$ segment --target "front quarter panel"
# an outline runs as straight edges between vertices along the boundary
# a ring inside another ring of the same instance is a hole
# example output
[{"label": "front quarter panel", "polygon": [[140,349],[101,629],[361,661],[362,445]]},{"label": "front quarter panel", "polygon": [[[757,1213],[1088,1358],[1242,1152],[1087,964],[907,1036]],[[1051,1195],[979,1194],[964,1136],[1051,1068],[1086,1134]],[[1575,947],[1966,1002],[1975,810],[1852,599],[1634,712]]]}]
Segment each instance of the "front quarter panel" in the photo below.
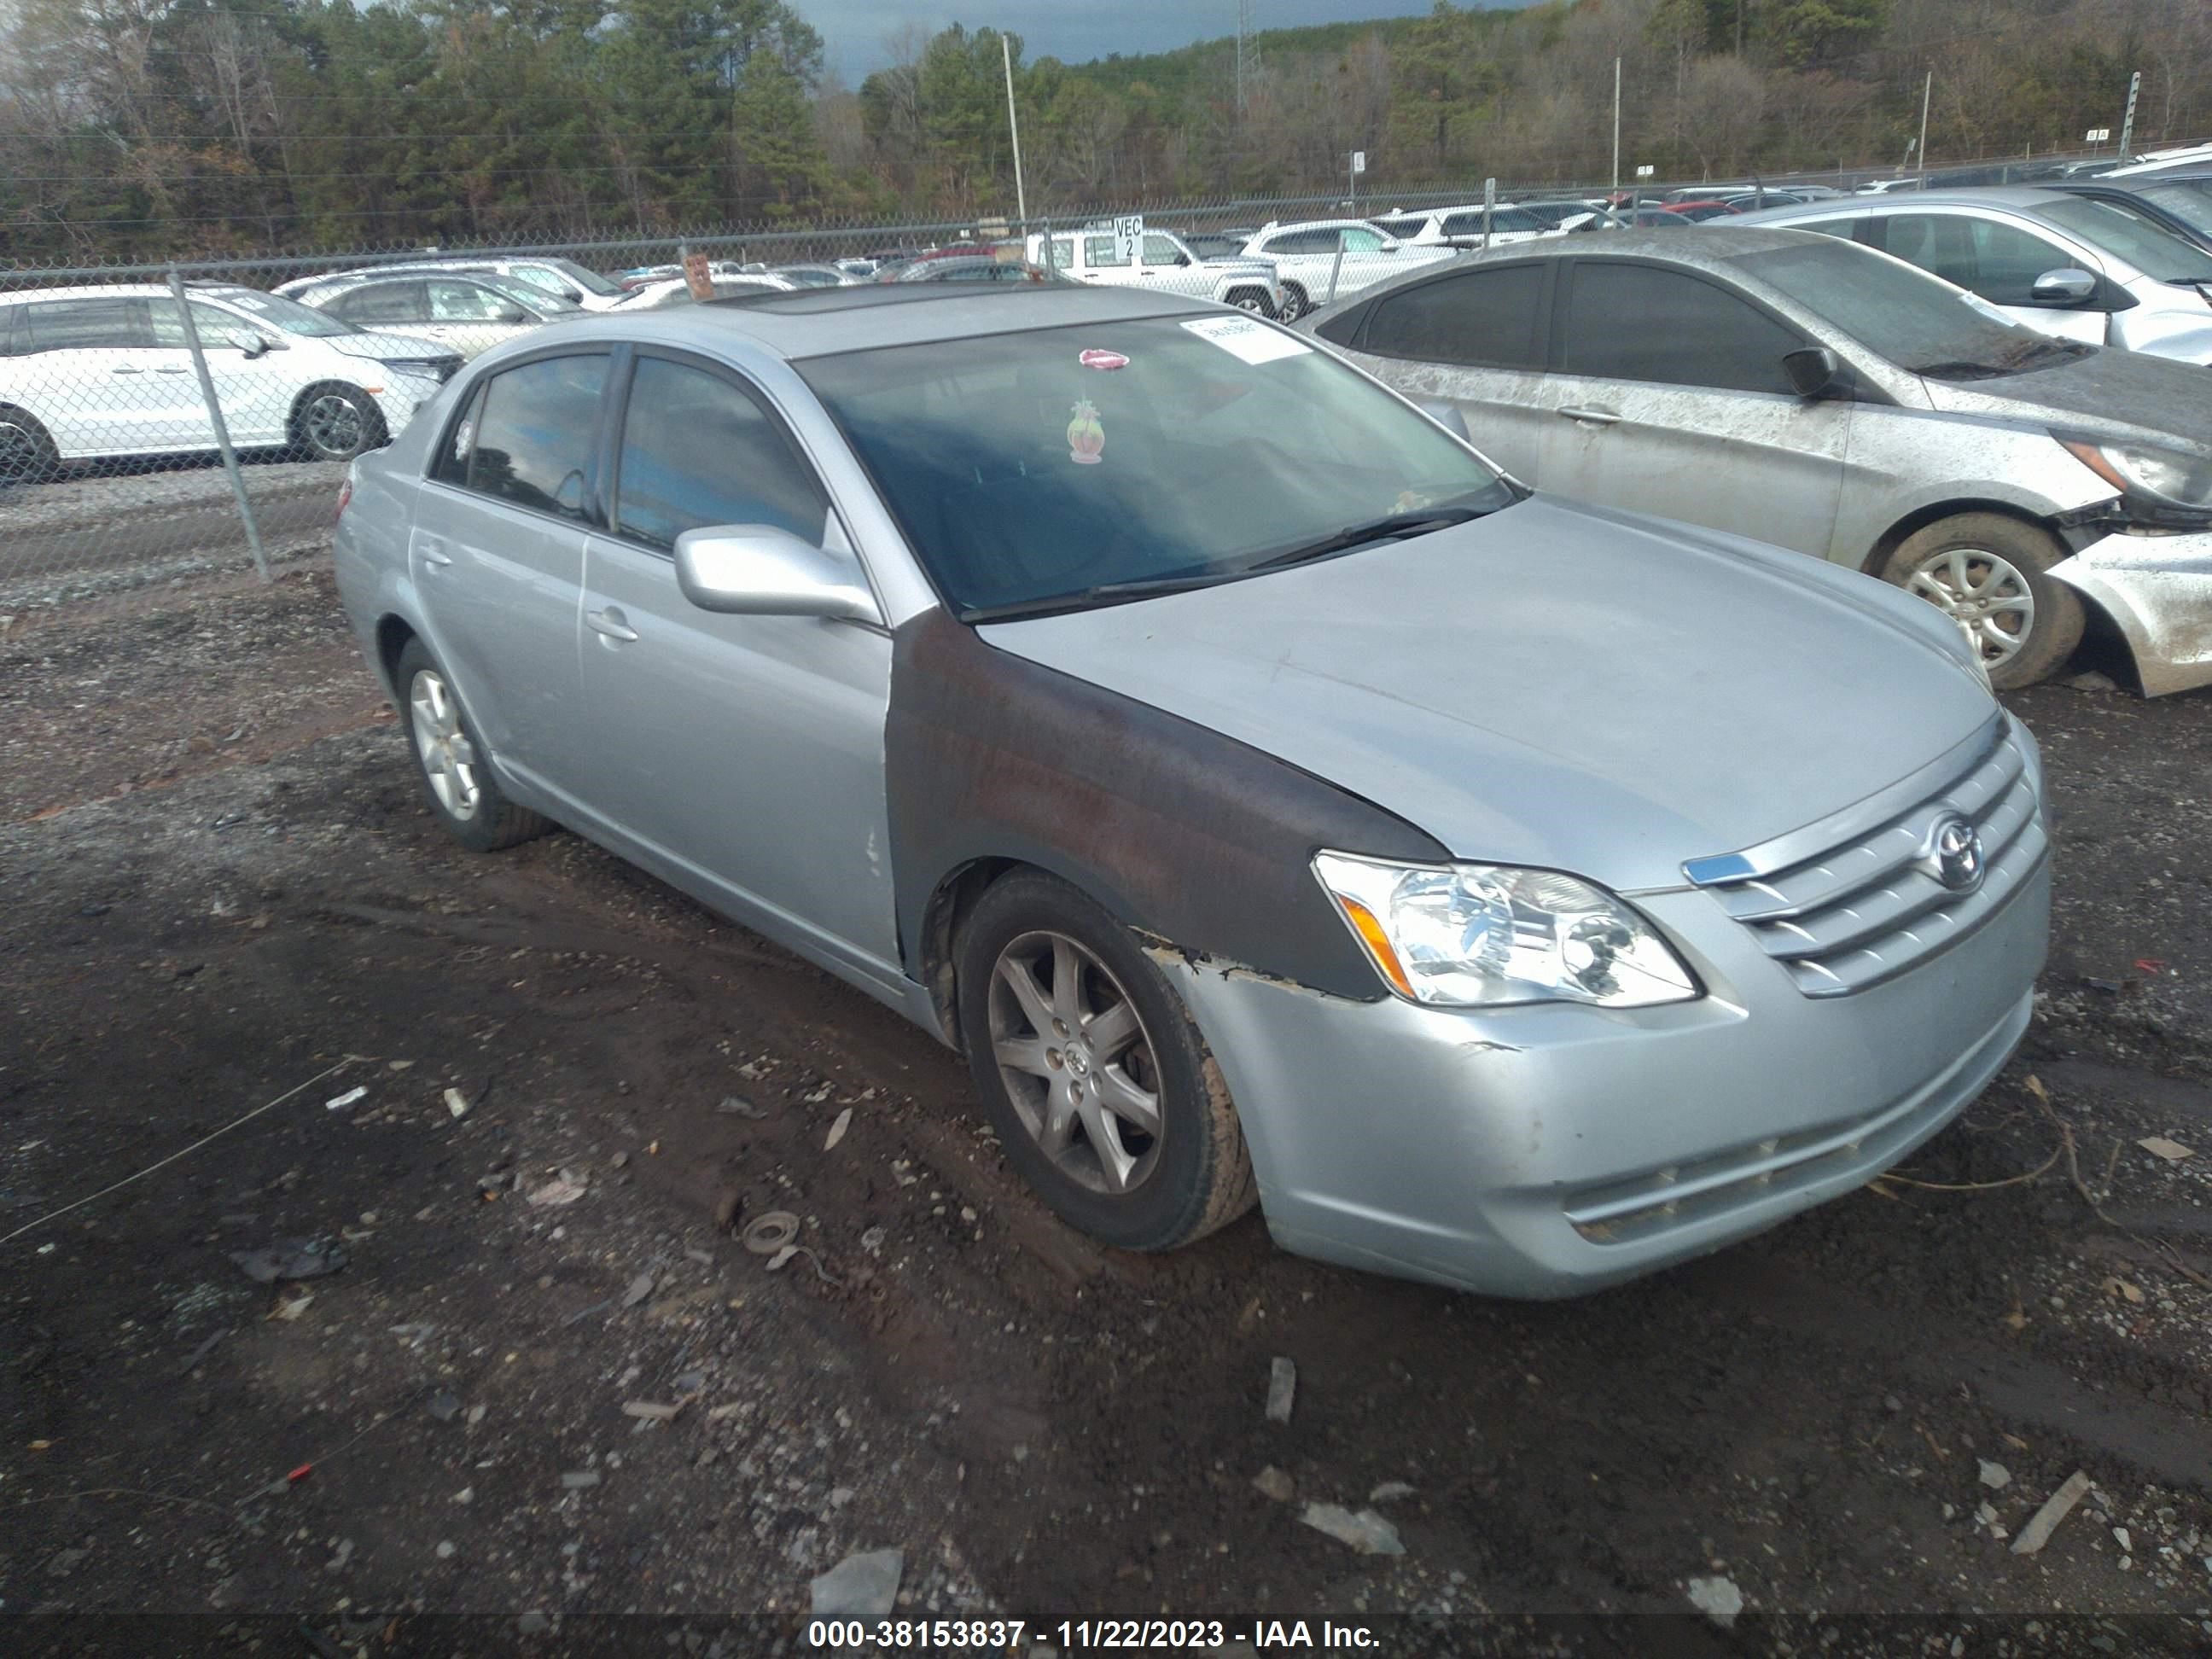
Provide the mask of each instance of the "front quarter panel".
[{"label": "front quarter panel", "polygon": [[1861,568],[1897,526],[1939,507],[1967,513],[1996,506],[2039,522],[2111,499],[2112,489],[2069,453],[2044,428],[1968,414],[1924,412],[1862,404],[1854,411],[1832,559]]}]

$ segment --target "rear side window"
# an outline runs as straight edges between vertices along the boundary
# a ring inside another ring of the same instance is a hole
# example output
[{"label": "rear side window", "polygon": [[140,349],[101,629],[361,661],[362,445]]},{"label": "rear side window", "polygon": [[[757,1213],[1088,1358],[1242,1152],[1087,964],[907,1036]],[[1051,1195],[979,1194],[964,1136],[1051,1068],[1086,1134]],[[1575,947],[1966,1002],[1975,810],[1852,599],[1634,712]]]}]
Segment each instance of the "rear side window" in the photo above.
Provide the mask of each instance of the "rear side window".
[{"label": "rear side window", "polygon": [[1085,240],[1085,263],[1091,267],[1125,267],[1130,263],[1120,252],[1115,237],[1109,234],[1089,236]]},{"label": "rear side window", "polygon": [[0,306],[0,356],[23,355],[30,349],[27,330],[21,321],[27,308],[21,306]]},{"label": "rear side window", "polygon": [[1356,349],[1379,355],[1472,366],[1535,369],[1542,363],[1538,333],[1543,267],[1532,263],[1468,271],[1418,284],[1378,300]]},{"label": "rear side window", "polygon": [[599,404],[609,361],[605,355],[577,355],[537,360],[491,376],[473,414],[455,428],[450,458],[442,458],[438,475],[470,490],[561,518],[583,522],[589,520],[586,483],[599,427]]},{"label": "rear side window", "polygon": [[339,294],[321,307],[344,319],[365,326],[422,322],[428,319],[424,298],[424,284],[419,281],[377,283]]},{"label": "rear side window", "polygon": [[1780,359],[1804,342],[1741,296],[1693,275],[1661,267],[1578,260],[1573,264],[1558,331],[1560,372],[1573,375],[1794,396]]},{"label": "rear side window", "polygon": [[637,362],[628,404],[617,481],[616,528],[629,539],[666,552],[684,531],[714,526],[764,524],[785,529],[819,546],[826,524],[827,503],[810,465],[799,454],[775,418],[754,397],[719,375],[661,358],[642,357]]},{"label": "rear side window", "polygon": [[120,297],[51,301],[27,307],[32,351],[149,347],[153,342],[143,301]]}]

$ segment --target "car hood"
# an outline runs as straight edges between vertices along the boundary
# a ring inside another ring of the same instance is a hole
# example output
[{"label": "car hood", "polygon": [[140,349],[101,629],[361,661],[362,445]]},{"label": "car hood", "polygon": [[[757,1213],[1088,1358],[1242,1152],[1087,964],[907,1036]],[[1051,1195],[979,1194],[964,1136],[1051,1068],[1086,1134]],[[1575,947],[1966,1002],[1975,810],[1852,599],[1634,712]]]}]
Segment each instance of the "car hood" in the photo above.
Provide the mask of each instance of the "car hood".
[{"label": "car hood", "polygon": [[440,359],[458,356],[452,346],[424,338],[379,332],[319,337],[322,343],[346,356],[386,362]]},{"label": "car hood", "polygon": [[1935,608],[1869,578],[1743,539],[1536,497],[1464,526],[1237,582],[1101,609],[983,626],[987,643],[1220,732],[1328,780],[1411,822],[1462,858],[1566,869],[1626,892],[1683,886],[1685,860],[1738,850],[1812,823],[1895,783],[1986,725],[1994,703],[1963,659],[1964,641]]},{"label": "car hood", "polygon": [[2200,453],[2212,454],[2212,398],[2206,397],[2204,367],[2130,350],[2101,347],[2081,357],[2024,374],[1978,381],[1923,380],[1936,409],[1942,412],[1984,416],[2045,427],[2073,435],[2187,447]]}]

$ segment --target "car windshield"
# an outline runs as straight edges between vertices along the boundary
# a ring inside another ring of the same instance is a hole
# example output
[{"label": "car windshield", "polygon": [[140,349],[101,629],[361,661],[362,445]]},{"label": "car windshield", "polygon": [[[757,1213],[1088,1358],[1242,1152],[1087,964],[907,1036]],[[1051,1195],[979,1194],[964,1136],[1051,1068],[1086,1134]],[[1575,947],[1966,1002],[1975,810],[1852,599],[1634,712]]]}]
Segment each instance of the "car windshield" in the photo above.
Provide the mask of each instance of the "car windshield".
[{"label": "car windshield", "polygon": [[[1212,314],[1092,324],[854,352],[797,364],[870,472],[946,602],[963,616],[1113,602],[1125,584],[1220,582],[1315,550],[1352,527],[1400,514],[1463,517],[1510,504],[1516,490],[1447,432],[1327,352],[1256,319]],[[1395,526],[1368,539],[1416,532]]]},{"label": "car windshield", "polygon": [[2133,185],[2136,193],[2203,234],[2212,234],[2212,181],[2194,179],[2164,183],[2146,180]]},{"label": "car windshield", "polygon": [[2179,283],[2212,282],[2212,253],[2207,253],[2130,206],[2100,198],[2067,197],[2038,206],[2036,215],[2160,281]]},{"label": "car windshield", "polygon": [[617,283],[571,259],[563,258],[552,259],[547,263],[589,293],[604,296],[617,295],[623,291]]},{"label": "car windshield", "polygon": [[1976,296],[1906,264],[1856,245],[1824,237],[1799,246],[1737,256],[1733,263],[1747,276],[1765,283],[1907,372],[1942,379],[1978,379],[2016,373],[2080,356],[2092,348],[2053,339],[2018,323]]},{"label": "car windshield", "polygon": [[295,336],[319,337],[355,334],[363,331],[344,320],[283,296],[247,290],[210,290],[208,296],[224,307],[243,312],[258,322]]}]

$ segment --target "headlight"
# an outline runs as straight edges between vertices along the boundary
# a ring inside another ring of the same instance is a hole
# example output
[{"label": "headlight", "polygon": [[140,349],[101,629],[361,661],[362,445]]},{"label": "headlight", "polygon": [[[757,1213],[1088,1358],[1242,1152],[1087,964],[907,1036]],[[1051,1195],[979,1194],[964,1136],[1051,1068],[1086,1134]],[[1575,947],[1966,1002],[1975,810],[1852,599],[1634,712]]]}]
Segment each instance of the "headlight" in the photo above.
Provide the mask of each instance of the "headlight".
[{"label": "headlight", "polygon": [[2061,439],[2063,447],[2091,470],[2125,494],[2160,505],[2200,514],[2212,512],[2212,461],[2166,450],[2123,445],[2104,446]]},{"label": "headlight", "polygon": [[1701,993],[1689,969],[1643,918],[1611,895],[1573,877],[1549,871],[1487,865],[1409,866],[1322,851],[1312,861],[1315,872],[1383,978],[1401,994],[1420,1004],[1462,1007],[1563,1000],[1612,1007],[1644,1006],[1693,999]]}]

